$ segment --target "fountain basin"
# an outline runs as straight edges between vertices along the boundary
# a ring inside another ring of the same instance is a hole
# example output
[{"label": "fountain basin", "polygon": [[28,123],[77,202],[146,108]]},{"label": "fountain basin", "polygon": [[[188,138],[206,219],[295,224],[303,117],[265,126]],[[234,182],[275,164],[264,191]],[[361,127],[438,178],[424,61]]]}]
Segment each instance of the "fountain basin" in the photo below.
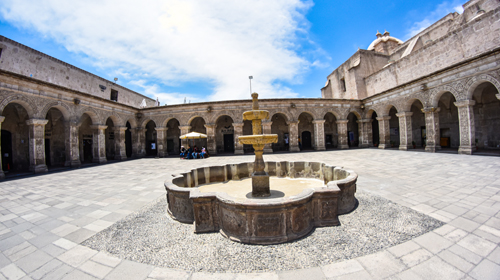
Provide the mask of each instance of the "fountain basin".
[{"label": "fountain basin", "polygon": [[322,181],[322,187],[303,189],[300,193],[282,197],[258,198],[248,197],[244,199],[234,196],[222,191],[208,192],[202,192],[199,187],[205,184],[250,178],[253,171],[253,163],[230,164],[221,166],[202,167],[179,175],[165,182],[165,187],[167,191],[168,212],[172,218],[185,223],[194,223],[194,232],[198,233],[219,231],[224,236],[235,241],[253,244],[277,244],[297,239],[306,235],[317,226],[333,226],[339,224],[338,215],[350,212],[355,208],[356,202],[355,197],[357,174],[351,171],[317,162],[285,162],[266,162],[265,167],[270,176],[279,177],[316,179]]},{"label": "fountain basin", "polygon": [[250,144],[263,145],[273,143],[277,143],[278,135],[276,134],[261,134],[259,135],[251,135],[239,136],[238,139],[241,144]]},{"label": "fountain basin", "polygon": [[265,110],[253,110],[249,111],[245,111],[243,114],[243,119],[246,120],[257,120],[268,119],[269,115],[269,112]]}]

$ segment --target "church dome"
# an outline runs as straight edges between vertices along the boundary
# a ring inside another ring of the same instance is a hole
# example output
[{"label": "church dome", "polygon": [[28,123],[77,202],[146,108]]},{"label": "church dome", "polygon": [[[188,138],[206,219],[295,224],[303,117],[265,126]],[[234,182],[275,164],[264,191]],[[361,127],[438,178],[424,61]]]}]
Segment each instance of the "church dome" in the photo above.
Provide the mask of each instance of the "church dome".
[{"label": "church dome", "polygon": [[377,30],[377,35],[376,33],[377,38],[370,44],[367,50],[374,50],[379,51],[375,48],[381,43],[390,43],[399,45],[403,44],[403,41],[394,37],[390,36],[390,32],[386,31],[382,34],[380,34]]}]

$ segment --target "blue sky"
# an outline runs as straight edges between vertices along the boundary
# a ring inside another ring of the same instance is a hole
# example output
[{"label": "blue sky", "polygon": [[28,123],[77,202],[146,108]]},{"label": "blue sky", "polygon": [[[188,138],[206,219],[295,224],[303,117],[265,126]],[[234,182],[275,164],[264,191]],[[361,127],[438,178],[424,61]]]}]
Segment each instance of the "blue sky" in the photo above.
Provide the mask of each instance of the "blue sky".
[{"label": "blue sky", "polygon": [[391,35],[405,41],[422,29],[451,12],[459,11],[464,1],[385,1],[324,1],[268,0],[243,1],[225,0],[212,1],[200,0],[151,0],[142,2],[130,0],[113,1],[107,0],[68,1],[56,0],[1,0],[0,5],[0,34],[73,65],[110,80],[117,76],[119,84],[168,104],[182,103],[184,99],[193,102],[250,98],[248,76],[253,75],[252,90],[259,93],[261,98],[293,97],[319,98],[327,76],[359,48],[366,49],[375,38],[376,31],[389,31]]}]

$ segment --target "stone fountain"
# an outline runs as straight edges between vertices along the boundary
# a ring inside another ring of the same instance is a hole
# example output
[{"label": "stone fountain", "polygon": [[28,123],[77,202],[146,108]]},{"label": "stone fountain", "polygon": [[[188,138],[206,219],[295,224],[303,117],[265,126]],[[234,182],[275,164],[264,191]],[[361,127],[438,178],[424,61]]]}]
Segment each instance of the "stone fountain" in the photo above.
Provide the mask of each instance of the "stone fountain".
[{"label": "stone fountain", "polygon": [[[274,244],[291,241],[306,236],[316,227],[339,225],[338,215],[352,211],[356,205],[355,197],[357,174],[352,171],[318,162],[300,161],[296,162],[286,161],[263,161],[263,149],[266,144],[277,142],[278,136],[262,134],[261,121],[269,117],[269,111],[259,110],[257,93],[252,93],[252,110],[243,113],[243,119],[252,121],[253,135],[239,136],[239,142],[243,144],[252,144],[255,150],[255,161],[217,166],[210,166],[193,169],[165,181],[165,187],[167,192],[168,212],[172,218],[180,222],[194,224],[194,232],[199,233],[219,231],[222,235],[234,241],[253,244]],[[273,185],[273,191],[270,190],[270,180]]]},{"label": "stone fountain", "polygon": [[252,93],[252,110],[243,113],[243,120],[248,120],[252,121],[252,129],[253,135],[240,136],[239,139],[240,144],[251,144],[253,147],[255,152],[254,171],[252,174],[252,197],[267,197],[271,195],[269,181],[269,174],[265,170],[265,163],[263,157],[263,149],[266,144],[277,143],[278,135],[274,134],[262,134],[262,119],[269,119],[269,112],[264,110],[259,110],[258,99],[258,93]]}]

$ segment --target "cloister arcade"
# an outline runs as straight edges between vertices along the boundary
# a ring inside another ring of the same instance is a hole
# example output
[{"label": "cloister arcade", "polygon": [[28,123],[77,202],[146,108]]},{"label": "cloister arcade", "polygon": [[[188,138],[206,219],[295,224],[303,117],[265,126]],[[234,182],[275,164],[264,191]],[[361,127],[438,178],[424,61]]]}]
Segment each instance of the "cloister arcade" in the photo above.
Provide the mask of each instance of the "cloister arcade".
[{"label": "cloister arcade", "polygon": [[[180,145],[193,144],[200,148],[205,146],[211,155],[226,153],[242,154],[252,152],[252,148],[238,144],[238,136],[252,134],[251,122],[242,120],[241,113],[249,108],[249,104],[235,106],[231,109],[191,112],[186,111],[168,112],[168,108],[154,108],[133,112],[121,113],[85,106],[50,101],[43,106],[37,106],[19,93],[3,92],[9,96],[0,103],[1,146],[2,172],[0,176],[4,178],[4,172],[45,172],[49,168],[62,166],[77,167],[86,163],[104,163],[108,161],[151,156],[162,157],[179,154]],[[500,149],[500,116],[499,83],[495,78],[483,76],[472,78],[460,93],[455,86],[442,86],[408,95],[403,98],[390,98],[383,102],[344,101],[338,106],[335,100],[330,100],[331,106],[322,106],[305,98],[300,106],[289,107],[291,100],[261,100],[261,107],[270,111],[270,118],[262,123],[264,133],[278,134],[278,142],[265,146],[265,152],[343,149],[358,147],[398,148],[402,150],[422,148],[430,152],[446,148],[458,149],[459,153],[470,154],[477,149]],[[180,140],[178,136],[193,131],[207,134],[208,138],[191,141]]]}]

